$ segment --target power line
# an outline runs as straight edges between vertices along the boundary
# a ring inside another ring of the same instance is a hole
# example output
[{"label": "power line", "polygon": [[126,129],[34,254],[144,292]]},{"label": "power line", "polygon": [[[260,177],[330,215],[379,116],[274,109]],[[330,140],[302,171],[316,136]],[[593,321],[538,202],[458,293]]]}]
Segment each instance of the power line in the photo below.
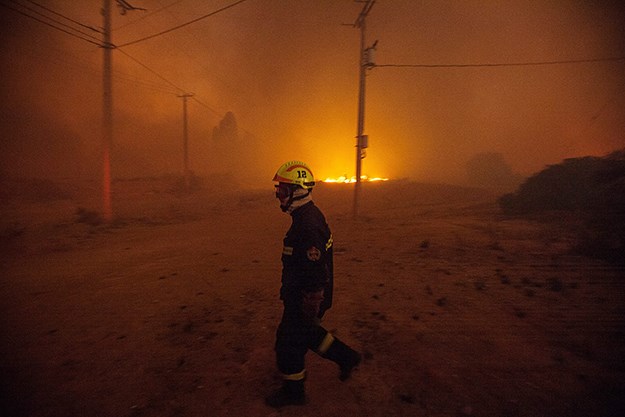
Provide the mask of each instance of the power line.
[{"label": "power line", "polygon": [[[175,95],[179,92],[185,92],[187,91],[161,75],[157,72],[148,66],[119,48],[119,52],[123,54],[133,61],[147,70],[176,90],[169,90],[155,84],[137,80],[132,80],[127,74],[126,77],[120,76],[125,74],[117,72],[113,75],[121,81],[132,82],[146,88],[169,94]],[[16,12],[60,31],[69,35],[73,36],[103,48],[102,42],[95,42],[89,39],[84,38],[32,15],[1,2],[0,5],[4,6]],[[42,14],[15,1],[11,0],[14,3],[41,16],[51,20],[56,23],[78,32],[86,36],[90,36]],[[194,100],[211,111],[211,112],[220,117],[223,115],[207,104],[194,97]],[[39,5],[34,1],[26,0],[41,7],[49,11],[54,14],[58,15],[82,26],[89,27],[51,10]]]},{"label": "power line", "polygon": [[[180,45],[176,45],[176,49],[185,54],[187,58],[194,62],[198,66],[207,73],[212,80],[215,80],[220,82],[224,85],[230,90],[245,94],[244,90],[241,90],[241,86],[237,85],[233,85],[218,75],[212,70],[207,67],[202,61],[198,59],[196,55],[188,53],[184,48],[180,48]],[[200,38],[192,31],[187,28],[183,30],[185,30],[188,35],[194,38],[197,43],[201,44],[205,44],[205,40]],[[178,16],[170,10],[167,11],[175,20]],[[209,50],[212,46],[205,45]]]},{"label": "power line", "polygon": [[[140,80],[116,70],[113,74],[115,78],[121,81],[132,83],[152,90],[174,95],[177,94],[177,91],[163,88],[164,86]],[[49,22],[43,21],[34,16],[28,14],[9,6],[1,4],[15,11],[63,32],[89,42],[94,43],[88,39],[83,38],[51,24]],[[96,31],[96,30],[89,26],[81,23],[35,2],[30,0],[25,0],[53,14],[68,20],[80,26]],[[51,20],[56,23],[85,35],[88,35],[75,29],[62,23],[26,6],[25,6],[14,0],[9,0],[9,1],[43,17]],[[166,81],[176,89],[182,91],[181,89],[159,75],[155,71],[150,70],[162,79]],[[132,57],[122,51],[120,51],[146,68],[149,68]],[[93,69],[89,67],[82,67],[92,71]],[[101,46],[101,43],[96,43],[96,45]]]},{"label": "power line", "polygon": [[82,23],[68,17],[51,9],[36,2],[31,0],[26,0],[26,1],[52,13],[67,20],[80,26],[98,33],[102,33],[99,30],[91,26]]},{"label": "power line", "polygon": [[128,1],[124,0],[117,0],[117,4],[120,9],[120,13],[123,15],[127,14],[128,11],[132,11],[137,10],[145,11],[147,9],[132,6]]},{"label": "power line", "polygon": [[131,45],[151,39],[176,30],[194,23],[219,13],[240,4],[248,0],[240,0],[236,2],[226,6],[222,8],[185,23],[166,30],[143,38],[123,44],[116,46],[119,48]]},{"label": "power line", "polygon": [[192,99],[202,106],[206,108],[218,117],[223,117],[223,113],[221,113],[216,110],[210,106],[203,102],[197,99],[197,97],[193,96]]},{"label": "power line", "polygon": [[525,66],[559,65],[566,64],[592,63],[599,62],[612,62],[623,61],[625,60],[625,56],[620,57],[612,57],[589,59],[566,60],[550,61],[525,62],[511,63],[491,63],[469,64],[375,64],[374,67],[386,67],[409,68],[457,68],[480,67],[502,67]]},{"label": "power line", "polygon": [[[101,42],[94,41],[92,40],[78,35],[62,28],[54,25],[44,20],[40,19],[25,12],[17,9],[6,4],[0,3],[3,6],[27,17],[58,30],[67,34],[95,45],[99,47],[103,46]],[[85,34],[75,29],[71,28],[73,30],[86,36],[92,37],[91,35]],[[46,17],[56,23],[58,23],[64,26],[67,26],[53,19]],[[19,6],[26,7],[21,5]]]},{"label": "power line", "polygon": [[181,88],[152,69],[145,64],[141,62],[124,51],[120,49],[118,49],[118,51],[132,60],[158,77],[159,78],[183,93],[186,93],[186,90]]},{"label": "power line", "polygon": [[[51,21],[68,29],[95,40],[96,42],[100,39],[88,33],[83,32],[71,26],[53,18],[30,7],[22,4],[14,0],[9,0],[13,3],[33,13]],[[52,13],[81,26],[86,27],[86,26],[67,17],[44,7],[39,6]],[[35,2],[30,2],[32,3],[38,6]],[[88,29],[94,30],[92,27]]]},{"label": "power line", "polygon": [[153,82],[140,79],[134,76],[118,72],[120,71],[114,71],[112,75],[114,79],[120,82],[124,82],[129,84],[135,87],[139,87],[150,90],[170,95],[176,95],[180,94],[178,90],[171,87],[160,84]]},{"label": "power line", "polygon": [[[66,49],[58,49],[53,46],[45,49],[46,54],[45,56],[47,65],[51,65],[66,70],[70,67],[80,70],[82,75],[92,76],[94,80],[98,77],[102,77],[102,72],[101,68],[94,68],[91,62],[88,62],[72,54]],[[139,77],[117,70],[112,70],[112,76],[117,82],[121,82],[132,85],[134,87],[140,87],[149,90],[171,95],[175,95],[180,94],[178,90],[160,83],[138,78]],[[41,56],[41,49],[38,45],[31,47],[25,47],[21,49],[21,53],[30,55],[31,57],[39,59]]]},{"label": "power line", "polygon": [[[154,70],[145,64],[141,62],[124,51],[120,49],[117,50],[135,62],[155,75],[159,78],[164,81],[178,90],[183,94],[187,94],[187,90],[183,89],[164,77]],[[207,104],[201,101],[194,95],[190,97],[199,104],[211,111],[214,114],[219,117],[223,117],[223,112],[222,114]]]},{"label": "power line", "polygon": [[178,0],[168,5],[162,7],[154,11],[144,15],[139,18],[135,20],[122,25],[116,28],[113,29],[115,30],[119,30],[126,27],[137,23],[143,20],[164,10],[177,4],[182,2],[184,0]]}]

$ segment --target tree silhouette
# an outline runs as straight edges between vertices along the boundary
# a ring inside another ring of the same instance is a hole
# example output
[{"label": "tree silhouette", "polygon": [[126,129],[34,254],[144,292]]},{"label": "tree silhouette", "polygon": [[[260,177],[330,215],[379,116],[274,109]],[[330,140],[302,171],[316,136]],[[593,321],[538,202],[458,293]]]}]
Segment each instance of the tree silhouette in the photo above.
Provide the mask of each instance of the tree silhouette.
[{"label": "tree silhouette", "polygon": [[218,126],[213,129],[213,141],[219,144],[224,143],[236,143],[238,140],[238,128],[235,116],[232,112],[227,112],[224,117],[220,122]]},{"label": "tree silhouette", "polygon": [[467,163],[466,166],[467,177],[470,184],[481,187],[507,189],[512,189],[520,184],[521,180],[521,176],[514,173],[512,169],[506,162],[501,153],[489,152],[475,154]]}]

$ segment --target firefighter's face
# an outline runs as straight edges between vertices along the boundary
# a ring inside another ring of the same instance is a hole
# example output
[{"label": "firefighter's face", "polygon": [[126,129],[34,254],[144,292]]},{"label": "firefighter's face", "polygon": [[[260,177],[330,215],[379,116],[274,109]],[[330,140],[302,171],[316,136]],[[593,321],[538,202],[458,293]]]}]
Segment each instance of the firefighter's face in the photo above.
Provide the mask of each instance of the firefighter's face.
[{"label": "firefighter's face", "polygon": [[280,183],[276,185],[275,186],[275,191],[276,199],[277,197],[280,201],[282,203],[287,202],[291,195],[291,190],[288,184],[284,183]]},{"label": "firefighter's face", "polygon": [[291,204],[292,203],[293,189],[291,185],[286,183],[280,183],[277,185],[275,185],[275,192],[276,198],[278,198],[280,202],[280,207],[283,212],[286,212]]}]

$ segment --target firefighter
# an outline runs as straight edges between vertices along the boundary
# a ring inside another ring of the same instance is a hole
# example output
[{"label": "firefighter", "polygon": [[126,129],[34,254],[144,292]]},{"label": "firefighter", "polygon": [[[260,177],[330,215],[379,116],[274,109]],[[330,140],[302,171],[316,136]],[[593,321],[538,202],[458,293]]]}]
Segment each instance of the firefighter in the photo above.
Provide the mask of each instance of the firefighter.
[{"label": "firefighter", "polygon": [[290,161],[280,167],[274,177],[276,196],[279,200],[282,211],[291,215],[292,223],[285,237],[282,255],[282,277],[280,295],[283,305],[283,315],[277,330],[275,347],[277,366],[283,377],[282,387],[265,399],[268,406],[302,405],[306,402],[304,382],[306,376],[305,365],[305,355],[309,349],[339,365],[339,379],[343,381],[350,377],[352,371],[361,361],[360,354],[335,337],[320,325],[322,317],[332,304],[333,286],[333,242],[331,232],[324,216],[312,200],[311,193],[315,183],[311,170],[305,163],[298,161]]}]

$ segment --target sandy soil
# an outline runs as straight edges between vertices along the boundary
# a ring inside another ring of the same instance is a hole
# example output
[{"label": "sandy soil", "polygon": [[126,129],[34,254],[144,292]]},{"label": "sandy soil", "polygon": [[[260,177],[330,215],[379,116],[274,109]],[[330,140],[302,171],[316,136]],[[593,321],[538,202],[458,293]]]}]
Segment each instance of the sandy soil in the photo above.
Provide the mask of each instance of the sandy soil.
[{"label": "sandy soil", "polygon": [[352,189],[342,185],[320,185],[314,199],[325,212],[335,235],[336,304],[326,317],[325,326],[365,354],[365,361],[349,381],[340,383],[335,365],[308,353],[307,406],[269,410],[262,399],[279,385],[272,348],[281,308],[278,298],[281,240],[291,220],[278,209],[269,183],[266,191],[219,190],[209,187],[191,194],[171,193],[171,180],[116,181],[114,202],[118,220],[108,225],[90,225],[84,212],[78,217],[77,209],[96,205],[95,184],[64,185],[71,198],[44,201],[26,193],[3,200],[1,230],[2,407],[6,416],[492,416],[625,416],[625,270],[599,261],[569,254],[570,239],[564,227],[501,217],[493,193],[473,189],[403,182],[365,185],[358,219],[352,219]]}]

